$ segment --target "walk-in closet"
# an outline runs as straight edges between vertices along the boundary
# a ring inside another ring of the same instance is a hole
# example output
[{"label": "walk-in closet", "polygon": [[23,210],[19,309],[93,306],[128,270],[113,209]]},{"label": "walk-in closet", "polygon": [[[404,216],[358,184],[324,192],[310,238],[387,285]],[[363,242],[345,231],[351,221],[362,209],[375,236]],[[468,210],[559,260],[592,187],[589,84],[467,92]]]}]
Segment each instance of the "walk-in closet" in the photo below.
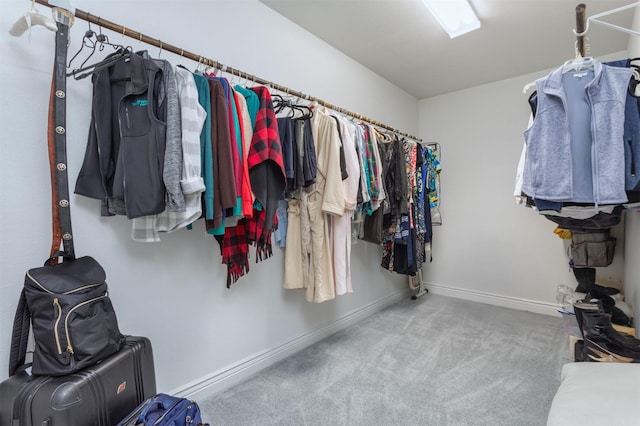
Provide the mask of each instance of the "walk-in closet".
[{"label": "walk-in closet", "polygon": [[[189,416],[204,425],[508,425],[640,424],[640,408],[627,400],[640,397],[640,332],[640,58],[640,2],[617,0],[570,1],[278,0],[151,1],[5,0],[0,3],[0,276],[0,364],[8,366],[0,376],[0,426],[42,424],[126,425],[154,410],[169,410],[162,397],[192,405]],[[437,7],[449,8],[464,2],[473,16],[452,30],[442,28]],[[51,393],[45,408],[24,409],[28,385]],[[130,351],[135,380],[106,369]],[[83,389],[82,380],[103,383]]]}]

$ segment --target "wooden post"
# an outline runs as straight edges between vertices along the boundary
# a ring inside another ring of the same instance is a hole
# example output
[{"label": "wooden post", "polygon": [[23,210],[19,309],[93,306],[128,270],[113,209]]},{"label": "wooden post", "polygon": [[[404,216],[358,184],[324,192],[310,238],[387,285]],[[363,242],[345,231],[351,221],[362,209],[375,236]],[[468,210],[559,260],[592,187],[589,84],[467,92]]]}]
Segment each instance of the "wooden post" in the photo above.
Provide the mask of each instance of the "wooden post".
[{"label": "wooden post", "polygon": [[[576,32],[579,34],[583,33],[585,30],[585,25],[586,5],[581,3],[576,8]],[[581,36],[577,36],[577,52],[579,56],[584,57],[585,55],[585,46],[584,35],[580,35]]]}]

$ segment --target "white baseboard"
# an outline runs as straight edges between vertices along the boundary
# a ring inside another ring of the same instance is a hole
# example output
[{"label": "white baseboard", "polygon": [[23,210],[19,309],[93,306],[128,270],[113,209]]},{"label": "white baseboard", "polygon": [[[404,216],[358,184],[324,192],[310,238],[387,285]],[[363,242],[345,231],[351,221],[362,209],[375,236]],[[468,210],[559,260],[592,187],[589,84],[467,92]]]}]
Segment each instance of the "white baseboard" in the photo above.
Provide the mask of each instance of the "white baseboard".
[{"label": "white baseboard", "polygon": [[551,303],[494,294],[462,288],[456,288],[433,283],[423,282],[423,284],[431,293],[441,295],[488,304],[543,314],[558,316],[558,309],[561,305]]},{"label": "white baseboard", "polygon": [[365,306],[315,330],[309,332],[278,346],[253,355],[169,392],[173,395],[192,399],[197,401],[216,394],[242,382],[265,368],[276,363],[293,354],[383,309],[409,296],[408,290],[404,290]]}]

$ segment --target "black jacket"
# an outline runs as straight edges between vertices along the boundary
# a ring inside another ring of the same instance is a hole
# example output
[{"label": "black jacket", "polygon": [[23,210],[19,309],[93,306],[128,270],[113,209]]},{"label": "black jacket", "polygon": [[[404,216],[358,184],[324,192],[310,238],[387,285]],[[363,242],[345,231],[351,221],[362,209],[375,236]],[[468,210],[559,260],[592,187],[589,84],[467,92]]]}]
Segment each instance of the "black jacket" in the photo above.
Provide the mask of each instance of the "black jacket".
[{"label": "black jacket", "polygon": [[165,210],[165,189],[163,181],[163,171],[165,147],[165,102],[157,102],[162,89],[162,71],[154,62],[133,53],[126,58],[93,74],[93,95],[91,123],[85,156],[76,184],[75,193],[103,201],[101,215],[125,214],[130,218],[157,214]]}]

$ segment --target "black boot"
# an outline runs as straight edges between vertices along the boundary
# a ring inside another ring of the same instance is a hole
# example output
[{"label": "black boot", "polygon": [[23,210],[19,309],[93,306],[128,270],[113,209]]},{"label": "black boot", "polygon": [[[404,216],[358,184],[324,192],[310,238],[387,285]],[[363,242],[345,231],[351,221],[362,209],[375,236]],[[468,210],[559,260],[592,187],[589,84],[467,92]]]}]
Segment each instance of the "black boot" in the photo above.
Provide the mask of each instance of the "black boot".
[{"label": "black boot", "polygon": [[632,336],[619,332],[613,327],[609,316],[606,312],[600,311],[586,311],[582,313],[584,332],[587,336],[583,336],[586,337],[595,338],[602,341],[606,340],[625,348],[640,351],[640,340]]},{"label": "black boot", "polygon": [[573,268],[573,272],[575,277],[578,282],[578,285],[575,289],[576,292],[583,293],[588,293],[592,289],[595,284],[596,276],[596,268]]},{"label": "black boot", "polygon": [[578,307],[576,312],[581,310],[581,320],[582,324],[581,328],[584,340],[583,358],[587,360],[603,362],[611,362],[640,363],[640,340],[633,337],[620,333],[612,327],[609,315],[601,310],[582,309]]},{"label": "black boot", "polygon": [[611,322],[615,324],[626,326],[631,326],[631,320],[624,312],[615,306],[616,303],[607,290],[607,288],[595,285],[586,296],[586,300],[598,299],[601,303],[604,310],[611,315]]},{"label": "black boot", "polygon": [[604,310],[600,301],[593,301],[583,300],[577,302],[573,305],[577,323],[582,337],[584,340],[583,324],[583,320],[584,312],[599,312]]},{"label": "black boot", "polygon": [[607,287],[596,284],[596,269],[587,267],[585,268],[573,268],[573,272],[578,284],[574,291],[581,293],[588,293],[595,290],[603,294],[610,295],[618,294],[620,291],[613,287]]}]

